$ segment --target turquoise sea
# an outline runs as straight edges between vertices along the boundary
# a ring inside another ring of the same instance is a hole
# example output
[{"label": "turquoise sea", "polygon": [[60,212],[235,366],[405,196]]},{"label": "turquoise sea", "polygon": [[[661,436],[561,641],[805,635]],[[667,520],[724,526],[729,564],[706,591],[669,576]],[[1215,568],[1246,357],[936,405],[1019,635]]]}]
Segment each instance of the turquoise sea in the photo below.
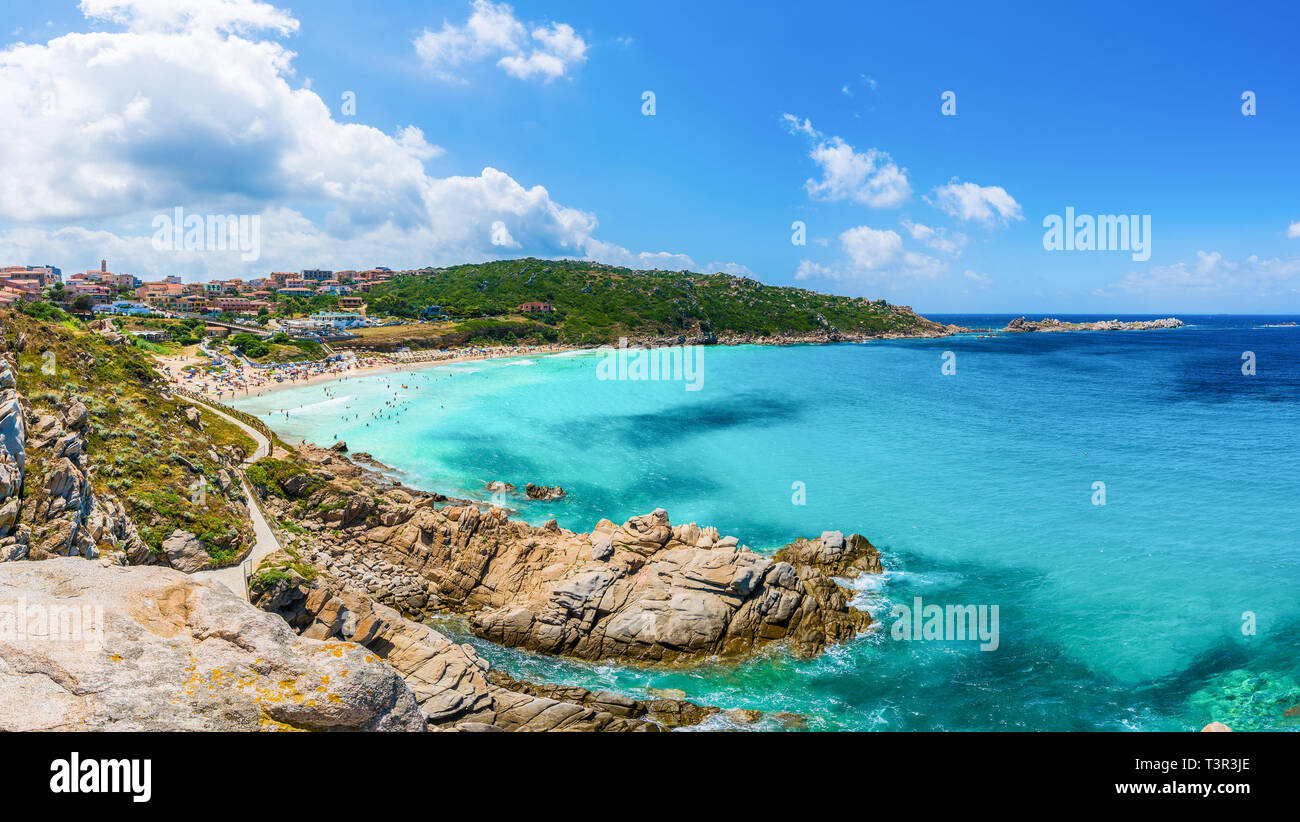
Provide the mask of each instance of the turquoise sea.
[{"label": "turquoise sea", "polygon": [[[485,500],[485,482],[562,484],[569,495],[551,504],[509,499],[525,518],[587,532],[603,516],[618,522],[663,506],[673,521],[712,524],[761,552],[830,529],[864,533],[885,555],[887,574],[860,583],[859,600],[881,620],[875,630],[814,660],[794,660],[777,648],[743,664],[658,671],[533,656],[472,640],[491,661],[519,676],[642,695],[677,691],[699,703],[799,714],[793,725],[810,729],[1043,730],[1188,729],[1219,719],[1236,729],[1300,727],[1284,710],[1300,705],[1300,333],[1289,317],[1183,317],[1189,327],[1166,331],[1012,335],[787,347],[713,347],[701,351],[699,391],[680,381],[599,380],[595,351],[448,365],[280,391],[234,400],[288,439],[328,444],[337,438],[399,470],[409,485]],[[998,605],[1000,645],[991,652],[970,641],[892,639],[892,606],[917,597],[927,604]],[[969,326],[1000,327],[1011,317],[935,316]],[[1243,352],[1253,352],[1257,373],[1243,376]]]}]

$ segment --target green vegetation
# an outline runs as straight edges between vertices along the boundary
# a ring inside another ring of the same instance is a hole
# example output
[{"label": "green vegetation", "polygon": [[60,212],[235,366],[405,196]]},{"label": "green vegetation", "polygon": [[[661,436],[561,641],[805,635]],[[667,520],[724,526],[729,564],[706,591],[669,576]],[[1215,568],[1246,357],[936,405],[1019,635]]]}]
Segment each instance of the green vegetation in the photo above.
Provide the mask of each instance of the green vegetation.
[{"label": "green vegetation", "polygon": [[133,346],[143,351],[157,355],[171,355],[175,353],[175,348],[169,345],[152,342],[144,340],[138,337],[128,335],[128,338]]},{"label": "green vegetation", "polygon": [[199,411],[203,428],[215,444],[219,446],[231,446],[243,458],[247,458],[255,453],[258,444],[240,428],[221,417],[196,404],[194,407]]},{"label": "green vegetation", "polygon": [[206,322],[198,318],[176,319],[153,317],[115,317],[113,323],[124,331],[135,330],[162,330],[167,331],[173,345],[178,346],[193,345],[199,343],[206,332]]},{"label": "green vegetation", "polygon": [[276,559],[281,555],[274,554],[259,565],[256,573],[250,577],[249,584],[252,589],[259,591],[272,587],[281,582],[292,583],[297,577],[309,582],[315,581],[319,574],[318,570],[302,560],[291,547],[286,547],[287,558]]},{"label": "green vegetation", "polygon": [[241,332],[229,336],[228,343],[253,361],[264,364],[305,361],[317,361],[325,358],[326,353],[317,341],[293,339],[283,332],[276,333],[269,338],[262,338],[252,334]]},{"label": "green vegetation", "polygon": [[260,591],[270,588],[281,582],[289,582],[293,576],[285,569],[281,567],[275,567],[258,573],[249,578],[249,585],[253,590]]},{"label": "green vegetation", "polygon": [[[662,336],[697,334],[769,336],[828,333],[876,335],[891,333],[918,333],[938,327],[910,311],[881,301],[828,295],[798,288],[767,286],[752,279],[721,274],[632,270],[588,262],[527,259],[458,266],[403,276],[375,286],[366,299],[370,313],[417,319],[426,307],[436,305],[461,321],[450,325],[443,336],[483,340],[520,340],[584,344],[613,342],[620,336]],[[552,303],[555,312],[520,315],[517,306],[534,301]]]},{"label": "green vegetation", "polygon": [[298,316],[323,311],[339,311],[339,304],[337,295],[319,294],[309,298],[279,295],[274,295],[275,305],[275,315],[279,317],[287,317]]},{"label": "green vegetation", "polygon": [[60,323],[75,322],[74,318],[58,306],[48,302],[40,301],[30,302],[20,301],[15,307],[26,315],[43,321]]},{"label": "green vegetation", "polygon": [[298,462],[267,457],[247,467],[245,474],[257,493],[264,495],[269,493],[289,499],[305,499],[325,485],[325,481],[312,475]]}]

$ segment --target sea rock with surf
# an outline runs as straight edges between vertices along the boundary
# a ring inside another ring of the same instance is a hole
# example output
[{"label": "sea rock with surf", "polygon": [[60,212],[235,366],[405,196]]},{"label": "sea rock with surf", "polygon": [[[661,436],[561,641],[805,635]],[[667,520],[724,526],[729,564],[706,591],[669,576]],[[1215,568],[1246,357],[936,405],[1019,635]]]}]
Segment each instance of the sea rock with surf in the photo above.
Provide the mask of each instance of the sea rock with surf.
[{"label": "sea rock with surf", "polygon": [[1152,320],[1134,321],[1123,321],[1117,320],[1072,323],[1053,318],[1044,318],[1038,321],[1030,321],[1023,316],[1010,321],[1001,331],[1008,333],[1093,331],[1137,331],[1173,329],[1183,327],[1186,323],[1173,317]]}]

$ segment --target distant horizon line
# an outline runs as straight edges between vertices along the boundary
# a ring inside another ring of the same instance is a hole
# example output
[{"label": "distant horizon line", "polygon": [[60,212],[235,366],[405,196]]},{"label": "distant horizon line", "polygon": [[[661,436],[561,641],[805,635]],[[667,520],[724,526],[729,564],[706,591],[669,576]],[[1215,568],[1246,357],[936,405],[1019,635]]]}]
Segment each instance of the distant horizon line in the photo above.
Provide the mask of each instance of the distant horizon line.
[{"label": "distant horizon line", "polygon": [[1172,316],[1180,314],[1184,316],[1215,317],[1300,317],[1300,311],[1289,313],[1243,313],[1221,312],[1210,313],[1190,312],[1139,312],[1121,313],[1090,311],[1005,311],[924,311],[913,307],[914,311],[923,316],[943,315],[954,316],[978,316],[1019,315],[1028,317],[1033,314],[1047,316],[1055,314],[1080,316],[1089,315],[1101,315],[1113,317]]}]

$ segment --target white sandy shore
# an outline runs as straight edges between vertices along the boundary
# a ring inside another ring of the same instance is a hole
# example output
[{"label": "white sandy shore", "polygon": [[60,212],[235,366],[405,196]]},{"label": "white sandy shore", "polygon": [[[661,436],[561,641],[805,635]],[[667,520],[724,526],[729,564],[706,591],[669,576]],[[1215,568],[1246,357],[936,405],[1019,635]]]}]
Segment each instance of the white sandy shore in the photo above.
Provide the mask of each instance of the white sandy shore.
[{"label": "white sandy shore", "polygon": [[[210,363],[206,357],[155,357],[156,361],[173,386],[193,391],[220,401],[241,397],[260,396],[285,389],[345,380],[351,378],[419,370],[442,365],[583,350],[569,346],[518,346],[439,351],[438,358],[403,361],[384,355],[374,355],[337,363],[306,363],[290,364],[274,369],[260,369],[244,365],[238,369],[231,368],[223,375],[208,374],[202,369]],[[190,366],[199,366],[194,376],[187,378],[185,369]],[[275,380],[275,374],[283,375],[281,380]]]}]

